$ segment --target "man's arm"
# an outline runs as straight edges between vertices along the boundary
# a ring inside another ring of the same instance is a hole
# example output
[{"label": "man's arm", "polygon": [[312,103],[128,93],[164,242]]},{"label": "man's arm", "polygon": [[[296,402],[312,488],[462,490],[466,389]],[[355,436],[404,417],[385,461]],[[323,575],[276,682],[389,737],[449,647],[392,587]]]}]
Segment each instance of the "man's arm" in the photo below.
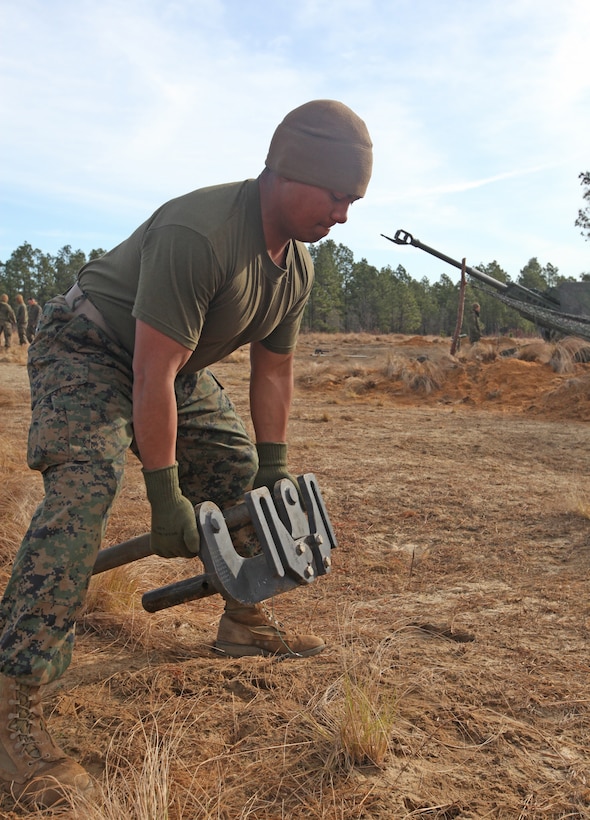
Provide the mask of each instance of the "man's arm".
[{"label": "man's arm", "polygon": [[177,415],[174,382],[179,371],[191,356],[191,351],[142,321],[137,320],[133,366],[134,379],[133,388],[133,415],[134,433],[144,469],[153,470],[169,466],[176,462]]},{"label": "man's arm", "polygon": [[272,491],[277,481],[284,478],[290,479],[297,487],[297,480],[288,472],[287,459],[287,428],[293,389],[293,354],[277,354],[270,351],[259,342],[251,344],[250,409],[256,436],[256,445],[259,463],[259,468],[253,483],[254,489],[265,485]]},{"label": "man's arm", "polygon": [[138,319],[136,327],[136,340],[133,364],[134,381],[133,392],[133,415],[134,433],[142,462],[147,494],[151,507],[151,546],[154,552],[164,557],[189,557],[198,552],[200,541],[194,510],[190,501],[182,495],[176,459],[177,413],[174,385],[176,375],[191,355],[191,351]]},{"label": "man's arm", "polygon": [[257,442],[287,442],[287,429],[293,390],[293,364],[294,354],[276,354],[267,349],[259,342],[253,342],[250,348],[251,369],[250,386],[250,410]]}]

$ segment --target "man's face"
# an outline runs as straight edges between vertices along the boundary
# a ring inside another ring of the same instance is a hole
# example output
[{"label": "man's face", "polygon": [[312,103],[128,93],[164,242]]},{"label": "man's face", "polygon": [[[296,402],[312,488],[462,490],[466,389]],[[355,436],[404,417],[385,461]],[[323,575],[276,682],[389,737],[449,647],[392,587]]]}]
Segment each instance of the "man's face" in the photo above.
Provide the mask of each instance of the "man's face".
[{"label": "man's face", "polygon": [[348,210],[351,204],[359,198],[342,192],[330,190],[290,180],[283,180],[282,197],[281,201],[282,221],[290,238],[307,243],[312,243],[320,240],[327,236],[332,226],[337,223],[344,224],[347,220]]}]

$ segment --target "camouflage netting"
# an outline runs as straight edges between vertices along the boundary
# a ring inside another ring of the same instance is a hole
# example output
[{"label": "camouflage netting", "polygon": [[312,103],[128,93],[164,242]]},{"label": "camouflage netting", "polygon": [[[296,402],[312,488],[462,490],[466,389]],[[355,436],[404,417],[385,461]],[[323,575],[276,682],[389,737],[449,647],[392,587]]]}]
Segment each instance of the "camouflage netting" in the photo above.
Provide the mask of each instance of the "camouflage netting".
[{"label": "camouflage netting", "polygon": [[478,289],[484,291],[517,311],[525,318],[533,322],[540,327],[556,331],[566,336],[576,336],[590,340],[590,316],[585,316],[553,310],[539,306],[532,305],[476,285],[473,286]]}]

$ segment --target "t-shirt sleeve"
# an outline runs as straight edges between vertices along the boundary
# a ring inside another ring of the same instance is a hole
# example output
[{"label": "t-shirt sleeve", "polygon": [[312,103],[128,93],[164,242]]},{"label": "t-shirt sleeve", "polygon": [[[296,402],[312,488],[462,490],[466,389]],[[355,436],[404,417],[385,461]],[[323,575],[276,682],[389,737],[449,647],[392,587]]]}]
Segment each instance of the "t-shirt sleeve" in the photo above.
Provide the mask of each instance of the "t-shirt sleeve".
[{"label": "t-shirt sleeve", "polygon": [[221,272],[207,240],[199,234],[185,227],[173,225],[154,228],[147,232],[142,246],[139,281],[132,315],[191,350],[196,348],[203,326],[209,304],[222,280]]},{"label": "t-shirt sleeve", "polygon": [[285,354],[290,353],[295,349],[307,298],[306,296],[288,315],[266,338],[261,341],[263,345],[272,352],[280,354]]}]

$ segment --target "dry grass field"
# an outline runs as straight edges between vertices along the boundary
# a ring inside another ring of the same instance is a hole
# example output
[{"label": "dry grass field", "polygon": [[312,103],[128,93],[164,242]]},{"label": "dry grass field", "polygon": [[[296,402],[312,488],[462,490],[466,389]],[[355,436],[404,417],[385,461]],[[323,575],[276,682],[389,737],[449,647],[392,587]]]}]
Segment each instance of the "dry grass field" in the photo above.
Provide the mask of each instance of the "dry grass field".
[{"label": "dry grass field", "polygon": [[[332,574],[268,602],[277,617],[292,626],[322,634],[329,646],[323,654],[306,660],[226,659],[211,651],[223,603],[217,596],[150,615],[141,609],[141,592],[180,577],[201,574],[200,561],[149,559],[95,577],[79,628],[75,660],[66,674],[47,692],[46,711],[54,737],[95,775],[100,786],[92,804],[67,807],[51,817],[93,820],[281,820],[285,818],[400,820],[407,818],[489,818],[522,820],[590,817],[590,367],[585,345],[492,338],[449,357],[449,339],[314,335],[300,339],[290,441],[291,470],[316,474],[339,541]],[[0,359],[0,587],[5,584],[15,550],[41,493],[40,478],[25,467],[25,445],[29,411],[24,350],[14,349]],[[125,487],[109,525],[105,547],[148,530],[149,513],[138,463],[130,456]],[[248,356],[242,349],[213,370],[247,416]],[[26,815],[0,798],[0,817],[14,819]]]}]

